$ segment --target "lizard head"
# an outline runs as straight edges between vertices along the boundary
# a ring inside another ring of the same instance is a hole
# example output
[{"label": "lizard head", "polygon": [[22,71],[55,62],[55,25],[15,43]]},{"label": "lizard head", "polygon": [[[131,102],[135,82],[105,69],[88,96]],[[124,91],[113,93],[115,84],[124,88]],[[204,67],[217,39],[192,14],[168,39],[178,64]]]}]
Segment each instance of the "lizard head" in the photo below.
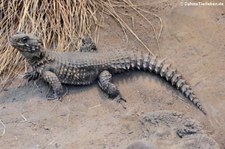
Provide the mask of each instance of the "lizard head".
[{"label": "lizard head", "polygon": [[42,45],[41,40],[37,37],[31,34],[27,34],[20,32],[18,32],[12,36],[11,37],[9,40],[11,45],[15,48],[19,50],[21,52],[27,52],[32,53],[40,51],[40,46]]},{"label": "lizard head", "polygon": [[11,36],[9,40],[11,45],[12,46],[18,50],[25,58],[29,60],[30,59],[36,58],[40,56],[41,54],[41,49],[42,43],[40,39],[34,35],[30,34],[26,34],[21,32],[17,32],[17,33]]}]

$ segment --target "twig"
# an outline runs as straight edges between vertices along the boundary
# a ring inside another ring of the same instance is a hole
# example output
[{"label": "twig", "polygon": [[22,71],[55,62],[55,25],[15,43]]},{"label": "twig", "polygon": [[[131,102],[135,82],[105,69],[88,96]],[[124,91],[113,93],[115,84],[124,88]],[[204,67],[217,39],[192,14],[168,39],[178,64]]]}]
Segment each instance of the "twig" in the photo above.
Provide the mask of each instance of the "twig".
[{"label": "twig", "polygon": [[27,121],[26,117],[22,114],[19,115],[24,119],[25,122],[27,122]]},{"label": "twig", "polygon": [[3,131],[1,135],[2,138],[4,136],[6,131],[6,127],[2,120],[0,118],[0,122],[3,127]]},{"label": "twig", "polygon": [[96,108],[101,106],[101,104],[100,104],[93,106],[87,109],[91,109]]}]

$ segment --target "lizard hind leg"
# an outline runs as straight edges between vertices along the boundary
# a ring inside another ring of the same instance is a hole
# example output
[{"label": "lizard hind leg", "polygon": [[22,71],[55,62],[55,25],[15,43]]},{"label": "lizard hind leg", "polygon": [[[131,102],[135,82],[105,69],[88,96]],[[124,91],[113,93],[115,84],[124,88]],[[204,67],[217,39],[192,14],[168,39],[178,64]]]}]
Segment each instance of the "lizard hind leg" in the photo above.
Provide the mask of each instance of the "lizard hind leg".
[{"label": "lizard hind leg", "polygon": [[95,43],[92,41],[91,37],[87,36],[83,38],[82,37],[82,41],[79,51],[82,52],[97,52],[97,48]]},{"label": "lizard hind leg", "polygon": [[122,98],[118,89],[117,86],[115,86],[112,82],[112,75],[109,71],[105,70],[106,71],[101,72],[98,78],[98,83],[101,89],[107,94],[109,98],[113,98],[114,99],[118,102],[124,101],[125,103],[126,101],[126,100]]}]

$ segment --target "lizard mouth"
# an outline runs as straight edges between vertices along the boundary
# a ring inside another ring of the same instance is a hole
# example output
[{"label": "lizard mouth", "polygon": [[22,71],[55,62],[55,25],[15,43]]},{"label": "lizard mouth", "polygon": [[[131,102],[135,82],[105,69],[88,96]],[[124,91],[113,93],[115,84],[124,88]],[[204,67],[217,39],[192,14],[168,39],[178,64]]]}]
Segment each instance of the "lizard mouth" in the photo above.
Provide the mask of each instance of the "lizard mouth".
[{"label": "lizard mouth", "polygon": [[17,42],[12,38],[9,38],[10,45],[13,46],[13,47],[18,49],[19,50],[21,48],[18,48],[23,46],[23,45]]}]

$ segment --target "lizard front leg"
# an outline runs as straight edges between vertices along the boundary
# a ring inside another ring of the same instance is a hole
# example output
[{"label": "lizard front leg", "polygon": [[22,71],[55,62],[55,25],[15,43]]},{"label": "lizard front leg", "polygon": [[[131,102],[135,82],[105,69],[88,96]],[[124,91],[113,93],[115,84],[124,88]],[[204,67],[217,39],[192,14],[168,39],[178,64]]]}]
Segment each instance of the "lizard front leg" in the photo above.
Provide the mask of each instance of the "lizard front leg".
[{"label": "lizard front leg", "polygon": [[116,99],[118,102],[122,101],[126,102],[126,100],[122,98],[118,89],[111,81],[112,81],[112,76],[109,71],[104,70],[106,71],[101,72],[98,79],[98,83],[100,87],[108,96],[110,98]]},{"label": "lizard front leg", "polygon": [[47,82],[48,82],[52,89],[52,93],[50,92],[48,93],[46,97],[47,97],[48,101],[49,100],[59,99],[65,94],[61,83],[60,82],[58,78],[55,74],[56,73],[54,73],[50,71],[44,71],[42,74],[43,79]]}]

